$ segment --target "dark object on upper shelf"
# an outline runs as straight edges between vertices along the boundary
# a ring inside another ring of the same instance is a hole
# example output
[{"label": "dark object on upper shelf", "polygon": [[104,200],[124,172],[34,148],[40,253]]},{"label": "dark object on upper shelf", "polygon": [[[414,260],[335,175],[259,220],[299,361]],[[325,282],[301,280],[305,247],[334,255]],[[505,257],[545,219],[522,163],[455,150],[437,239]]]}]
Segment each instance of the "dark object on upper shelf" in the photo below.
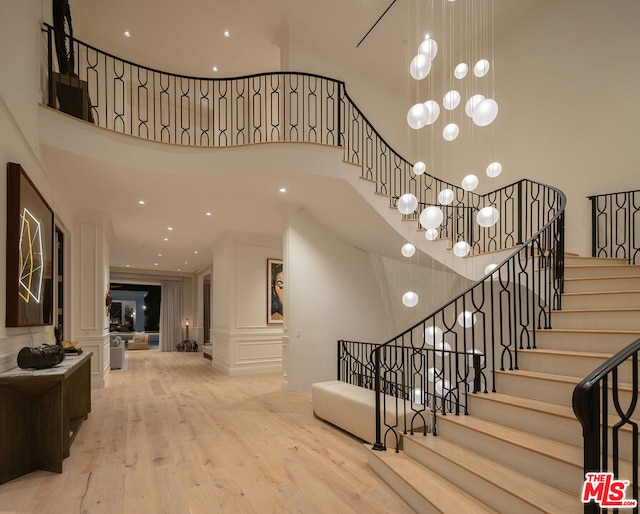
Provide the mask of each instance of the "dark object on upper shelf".
[{"label": "dark object on upper shelf", "polygon": [[88,83],[74,76],[52,72],[52,79],[53,97],[57,98],[60,111],[82,120],[94,123],[93,114],[91,110],[91,103],[88,94]]},{"label": "dark object on upper shelf", "polygon": [[88,81],[80,80],[75,69],[75,56],[73,40],[73,29],[70,8],[68,0],[53,0],[52,4],[55,47],[59,73],[53,71],[53,63],[49,62],[50,78],[50,85],[52,92],[50,99],[57,98],[60,111],[85,121],[94,122],[88,91]]},{"label": "dark object on upper shelf", "polygon": [[17,361],[18,366],[23,369],[45,369],[53,367],[61,363],[65,358],[65,352],[62,346],[45,344],[38,347],[25,347],[20,350],[18,354]]}]

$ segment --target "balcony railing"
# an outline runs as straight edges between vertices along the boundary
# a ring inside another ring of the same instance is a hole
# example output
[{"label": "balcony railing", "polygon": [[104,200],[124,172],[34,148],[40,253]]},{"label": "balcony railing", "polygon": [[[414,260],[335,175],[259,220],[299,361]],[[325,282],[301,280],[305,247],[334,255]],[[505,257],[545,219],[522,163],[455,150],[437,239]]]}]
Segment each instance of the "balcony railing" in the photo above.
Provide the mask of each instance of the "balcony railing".
[{"label": "balcony railing", "polygon": [[[45,100],[48,106],[110,130],[136,137],[165,143],[212,148],[276,142],[299,142],[343,147],[344,160],[360,167],[361,177],[374,182],[377,193],[387,195],[391,206],[395,206],[399,195],[410,192],[416,195],[421,209],[438,203],[438,193],[447,188],[454,192],[454,201],[443,209],[445,217],[438,237],[468,242],[475,253],[514,247],[540,228],[547,202],[546,189],[532,183],[519,183],[485,195],[479,195],[428,174],[414,175],[411,164],[391,148],[350,98],[343,82],[312,74],[281,72],[222,79],[181,76],[157,70],[122,59],[66,35],[66,42],[75,57],[65,74],[58,71],[55,51],[53,27],[44,24],[43,31],[48,49],[46,67],[48,88]],[[501,212],[499,222],[490,229],[474,229],[475,214],[480,208],[493,204]],[[530,208],[524,209],[522,201],[529,202]],[[406,217],[418,220],[416,214]]]},{"label": "balcony railing", "polygon": [[624,258],[631,264],[640,264],[640,190],[604,194],[587,197],[591,201],[592,213],[592,256],[597,257]]}]

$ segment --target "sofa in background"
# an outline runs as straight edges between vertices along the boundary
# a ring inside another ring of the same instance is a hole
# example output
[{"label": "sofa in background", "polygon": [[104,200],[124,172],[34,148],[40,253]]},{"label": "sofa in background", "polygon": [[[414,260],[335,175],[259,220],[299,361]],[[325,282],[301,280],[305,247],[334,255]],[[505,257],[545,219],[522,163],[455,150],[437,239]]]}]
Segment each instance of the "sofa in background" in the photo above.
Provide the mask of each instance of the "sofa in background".
[{"label": "sofa in background", "polygon": [[110,340],[110,369],[113,370],[122,368],[124,360],[125,343],[123,339],[119,336],[113,336]]},{"label": "sofa in background", "polygon": [[135,332],[127,344],[127,350],[141,350],[150,349],[149,338],[149,334],[141,332]]}]

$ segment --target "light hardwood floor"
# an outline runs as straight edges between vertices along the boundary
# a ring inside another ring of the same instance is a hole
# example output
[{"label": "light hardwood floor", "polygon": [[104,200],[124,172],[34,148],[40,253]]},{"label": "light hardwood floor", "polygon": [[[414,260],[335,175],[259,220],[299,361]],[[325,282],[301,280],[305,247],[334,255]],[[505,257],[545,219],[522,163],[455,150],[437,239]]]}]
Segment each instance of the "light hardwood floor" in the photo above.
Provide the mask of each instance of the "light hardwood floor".
[{"label": "light hardwood floor", "polygon": [[[366,465],[366,450],[361,441],[314,417],[309,394],[280,391],[280,374],[229,377],[211,368],[211,362],[198,353],[141,352],[127,352],[127,370],[111,372],[105,388],[92,391],[92,410],[71,448],[71,456],[64,461],[62,474],[37,471],[0,486],[0,513],[90,514],[139,513],[261,513],[299,512],[310,513],[409,513],[413,511]],[[38,427],[39,436],[46,437],[46,427]]]}]

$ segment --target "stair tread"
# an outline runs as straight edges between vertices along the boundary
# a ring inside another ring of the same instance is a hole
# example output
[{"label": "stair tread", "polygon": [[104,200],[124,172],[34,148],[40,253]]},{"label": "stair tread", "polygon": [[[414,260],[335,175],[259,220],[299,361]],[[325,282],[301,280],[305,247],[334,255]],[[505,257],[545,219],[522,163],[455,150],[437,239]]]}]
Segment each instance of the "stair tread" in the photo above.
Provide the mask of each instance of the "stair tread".
[{"label": "stair tread", "polygon": [[449,513],[456,514],[462,512],[485,513],[489,514],[497,512],[439,475],[402,452],[396,453],[392,451],[382,452],[373,450],[367,445],[370,455],[382,462],[417,493],[437,509],[444,514]]},{"label": "stair tread", "polygon": [[[518,376],[522,376],[546,380],[569,383],[577,385],[585,377],[579,377],[540,372],[520,369],[514,370],[496,370],[496,374],[506,374]],[[630,391],[633,389],[631,384],[619,382],[618,385],[619,389],[625,391]]]},{"label": "stair tread", "polygon": [[[538,508],[545,513],[557,513],[582,512],[583,507],[577,500],[576,496],[547,484],[541,482],[517,470],[476,452],[452,442],[441,436],[403,436],[410,439],[415,443],[434,452],[471,473],[518,498],[522,501]],[[491,469],[491,473],[487,473],[487,469]]]},{"label": "stair tread", "polygon": [[465,427],[469,429],[503,441],[510,444],[532,451],[558,461],[574,466],[581,471],[583,464],[583,449],[577,446],[544,437],[473,416],[469,415],[464,415],[454,416],[439,416],[439,422],[445,420]]},{"label": "stair tread", "polygon": [[624,258],[604,257],[582,256],[575,254],[565,254],[565,258],[576,260],[589,261],[593,262],[596,261],[600,261],[602,265],[607,266],[610,262],[623,263],[628,263],[628,260]]},{"label": "stair tread", "polygon": [[640,330],[625,330],[603,329],[590,329],[568,328],[552,328],[550,329],[543,329],[537,330],[537,334],[543,334],[547,332],[552,333],[567,333],[590,334],[592,333],[605,335],[606,334],[630,334],[628,335],[638,334],[640,337]]},{"label": "stair tread", "polygon": [[588,277],[565,277],[563,282],[578,281],[583,281],[606,280],[621,280],[636,279],[640,279],[640,274],[638,275],[620,275],[610,276]]},{"label": "stair tread", "polygon": [[518,350],[518,353],[533,354],[541,354],[558,356],[579,357],[583,357],[599,359],[608,359],[614,354],[612,353],[579,351],[567,350],[558,350],[539,348],[534,349],[526,349]]},{"label": "stair tread", "polygon": [[496,373],[501,374],[508,374],[520,376],[524,376],[534,378],[544,379],[554,381],[572,383],[576,384],[582,380],[582,378],[573,376],[564,375],[548,373],[526,370],[518,369],[513,370],[496,370]]},{"label": "stair tread", "polygon": [[615,263],[617,264],[609,263],[604,263],[600,264],[565,264],[564,269],[573,269],[596,268],[600,268],[604,267],[611,268],[630,268],[637,267],[640,271],[640,265],[631,264],[625,263]]},{"label": "stair tread", "polygon": [[590,312],[626,312],[639,312],[640,308],[631,307],[633,308],[602,308],[580,309],[570,309],[556,310],[552,311],[553,315],[560,314],[564,314]]},{"label": "stair tread", "polygon": [[[551,402],[537,399],[495,392],[497,393],[484,393],[476,394],[471,396],[471,401],[489,401],[512,406],[568,419],[579,423],[571,406]],[[619,422],[619,417],[612,413],[609,417],[609,425],[612,426]],[[626,423],[619,429],[624,432],[632,432],[632,427]]]},{"label": "stair tread", "polygon": [[628,295],[640,294],[640,290],[610,290],[608,291],[602,291],[580,292],[571,292],[563,293],[563,297],[589,296],[602,295],[617,295],[621,294]]},{"label": "stair tread", "polygon": [[541,412],[573,419],[577,421],[572,408],[566,405],[553,403],[547,401],[501,393],[481,393],[471,396],[472,399],[484,400],[497,402],[505,404],[513,405],[530,410]]}]

